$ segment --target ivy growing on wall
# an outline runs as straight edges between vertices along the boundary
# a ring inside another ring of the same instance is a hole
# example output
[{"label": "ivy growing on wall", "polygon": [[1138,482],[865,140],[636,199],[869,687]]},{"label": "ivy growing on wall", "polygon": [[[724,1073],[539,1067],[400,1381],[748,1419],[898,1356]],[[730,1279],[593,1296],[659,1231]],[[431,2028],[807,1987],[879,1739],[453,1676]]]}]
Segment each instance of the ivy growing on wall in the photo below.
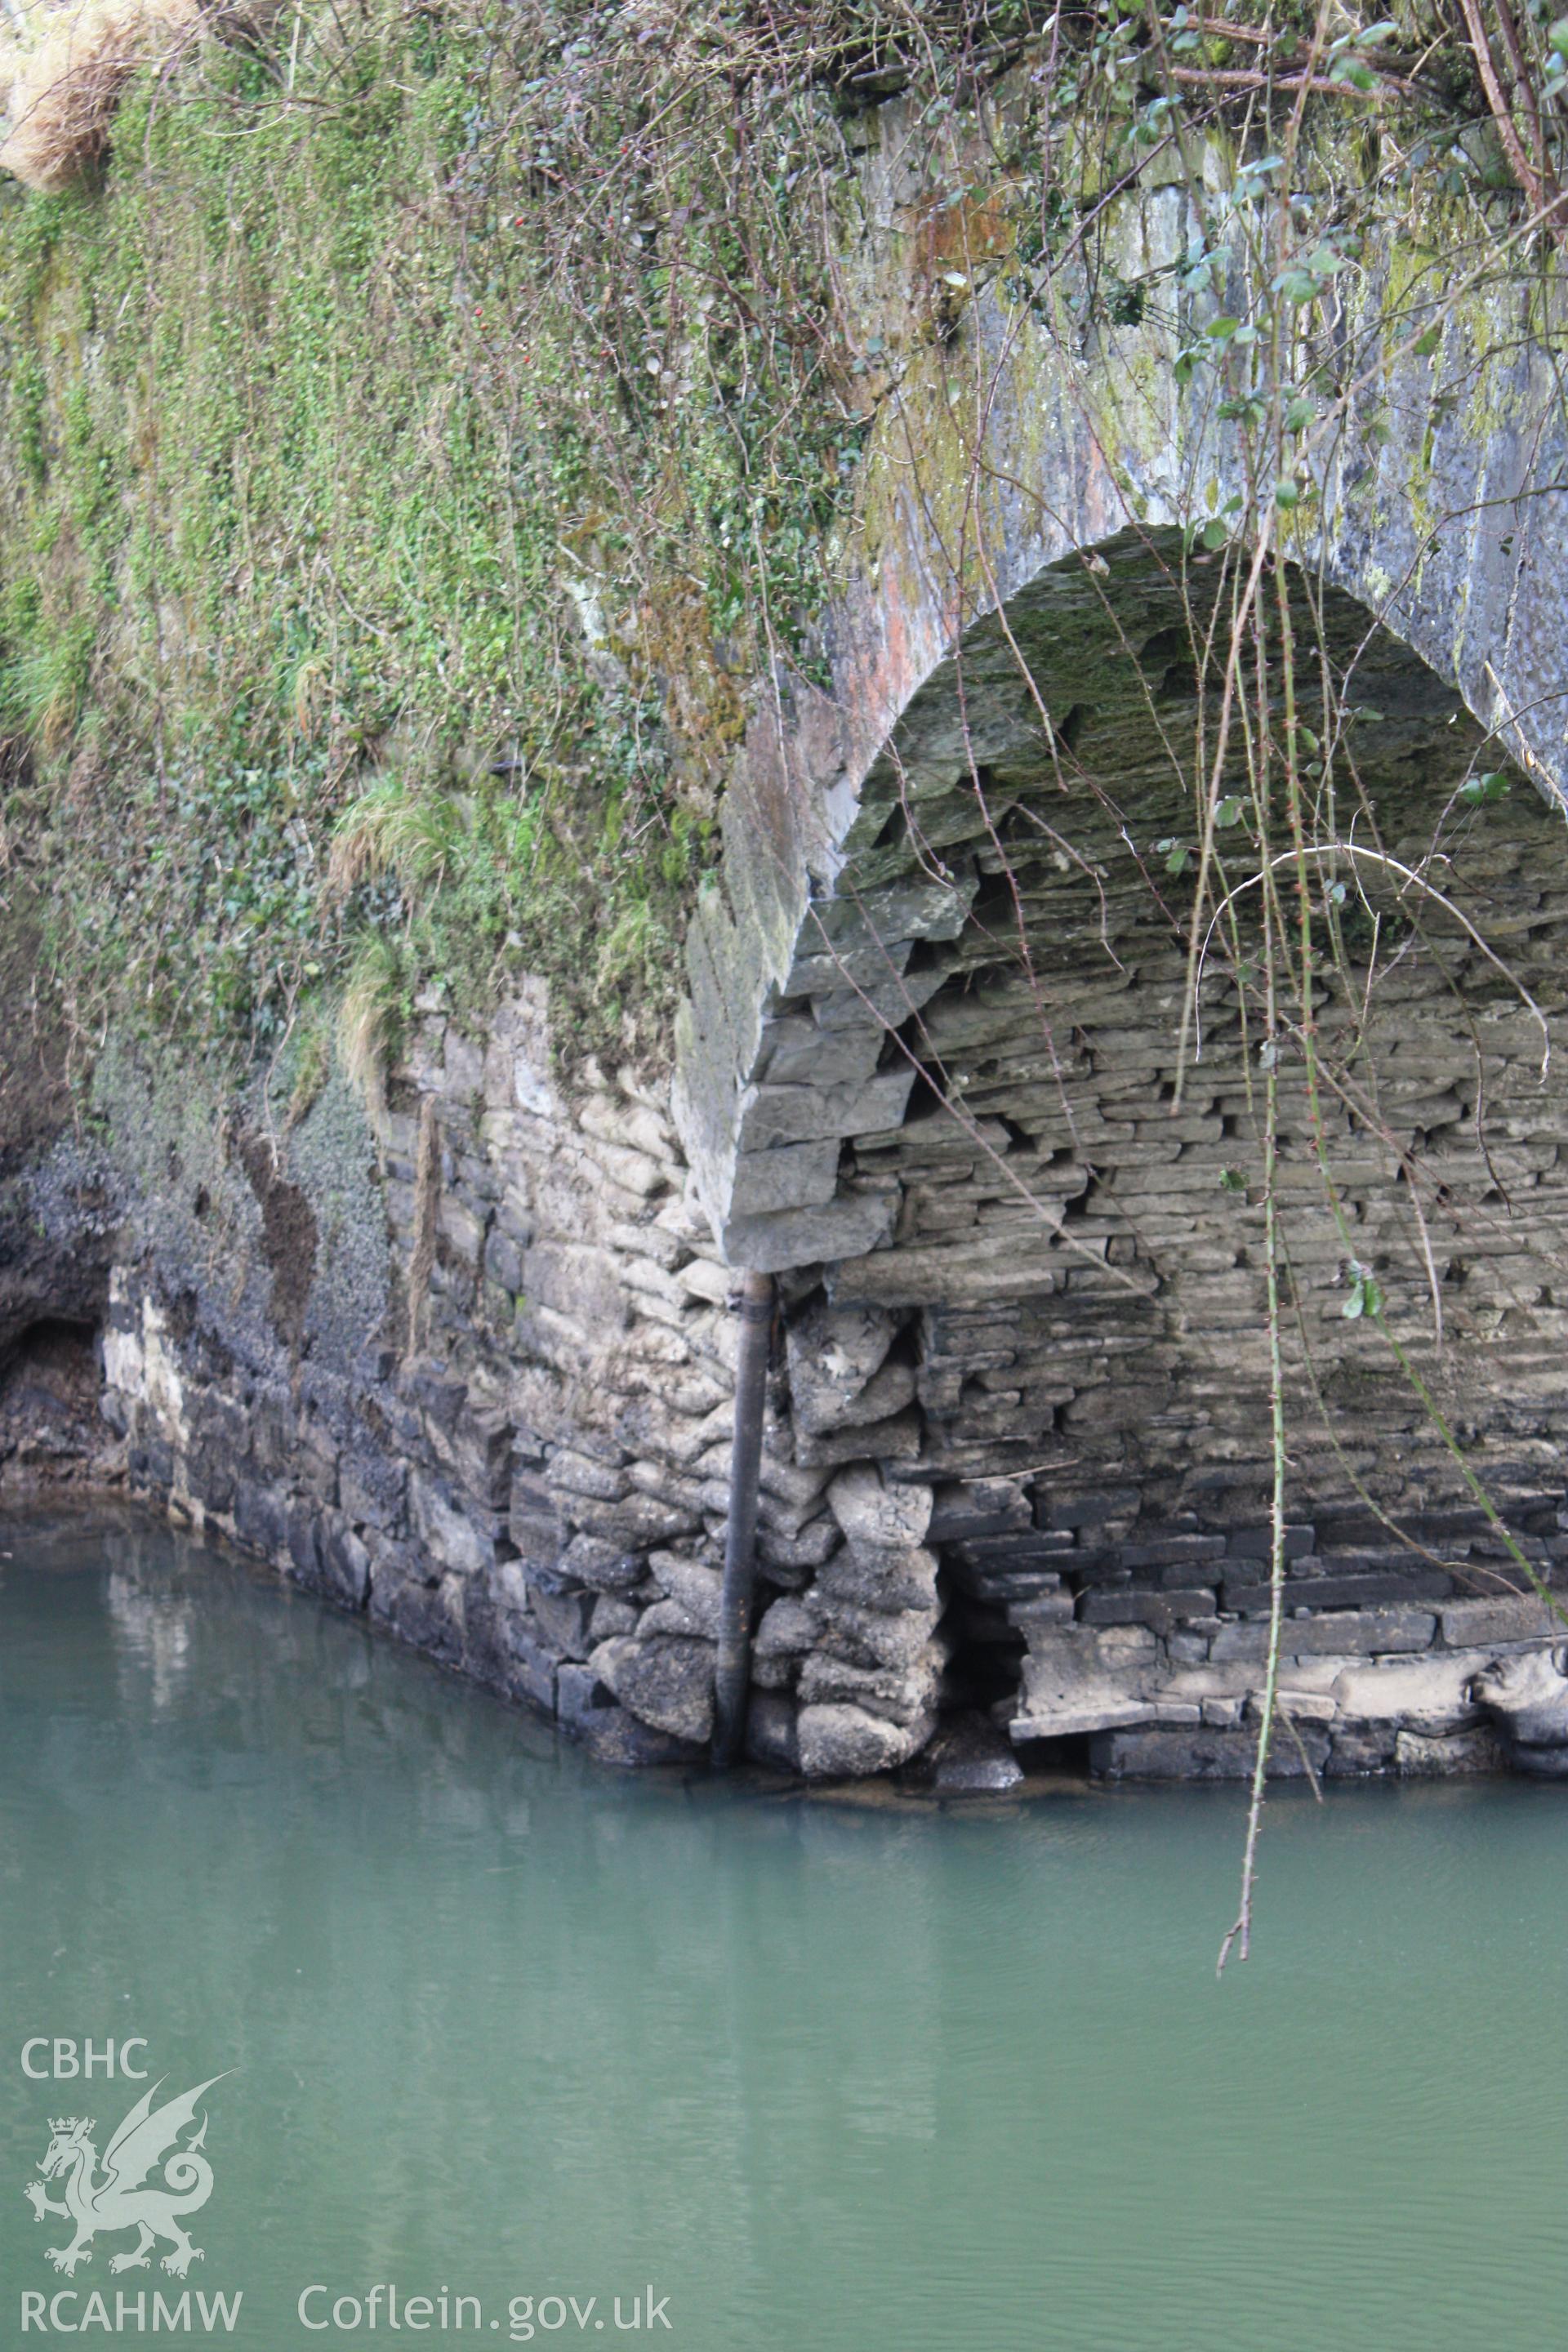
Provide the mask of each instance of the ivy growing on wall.
[{"label": "ivy growing on wall", "polygon": [[364,944],[385,1013],[425,980],[473,995],[516,960],[560,975],[588,1034],[626,1042],[656,1022],[671,988],[683,905],[705,862],[724,767],[744,724],[746,683],[772,658],[821,673],[810,630],[832,576],[822,550],[849,490],[863,425],[833,328],[826,164],[845,162],[830,104],[812,84],[788,97],[685,55],[665,68],[613,10],[406,10],[374,0],[352,16],[300,15],[146,73],[119,106],[108,164],[55,197],[8,193],[0,210],[0,507],[7,559],[0,617],[0,720],[9,736],[8,835],[52,875],[58,962],[89,1034],[112,1007],[156,1027],[267,1047]]}]

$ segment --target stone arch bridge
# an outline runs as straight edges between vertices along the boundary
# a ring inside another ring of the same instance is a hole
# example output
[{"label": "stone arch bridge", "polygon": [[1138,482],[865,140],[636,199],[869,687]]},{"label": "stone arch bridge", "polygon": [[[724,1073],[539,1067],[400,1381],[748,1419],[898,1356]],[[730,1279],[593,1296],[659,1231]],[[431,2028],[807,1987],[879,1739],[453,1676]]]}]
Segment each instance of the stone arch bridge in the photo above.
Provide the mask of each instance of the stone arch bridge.
[{"label": "stone arch bridge", "polygon": [[[866,160],[858,299],[900,355],[873,432],[863,516],[828,633],[834,690],[770,679],[723,808],[724,859],[691,924],[686,992],[668,1071],[553,1076],[545,992],[527,989],[478,1034],[428,1010],[374,1138],[337,1089],[281,1139],[253,1104],[226,1123],[135,1055],[106,1055],[96,1087],[114,1143],[105,1164],[60,1141],[16,1180],[33,1244],[11,1259],[8,1337],[48,1316],[64,1264],[96,1268],[105,1395],[132,1478],[444,1660],[548,1710],[615,1761],[691,1759],[709,1740],[735,1447],[733,1282],[747,1271],[775,1278],[748,1723],[752,1756],[817,1778],[909,1766],[949,1787],[1004,1785],[1037,1752],[1113,1774],[1233,1775],[1250,1769],[1267,1638],[1270,1444],[1256,1042],[1237,1023],[1251,914],[1243,904],[1192,986],[1192,763],[1205,631],[1237,568],[1190,527],[1226,509],[1244,461],[1200,387],[1177,388],[1174,326],[1105,327],[1069,344],[983,276],[943,336],[923,338],[909,140],[892,106]],[[1342,961],[1321,973],[1317,1018],[1337,1073],[1322,1124],[1339,1207],[1330,1209],[1297,1046],[1278,1061],[1289,1428],[1283,1771],[1568,1770],[1568,1698],[1546,1587],[1568,1553],[1562,1354],[1568,1317],[1568,1050],[1544,1051],[1568,1007],[1558,935],[1568,908],[1564,430],[1538,284],[1453,304],[1422,350],[1377,331],[1395,256],[1372,254],[1339,322],[1344,387],[1289,549],[1296,632],[1342,714],[1349,810],[1337,831]],[[1180,189],[1130,194],[1110,226],[1124,279],[1162,269],[1187,234]],[[1370,1277],[1424,1397],[1352,1293]]]}]

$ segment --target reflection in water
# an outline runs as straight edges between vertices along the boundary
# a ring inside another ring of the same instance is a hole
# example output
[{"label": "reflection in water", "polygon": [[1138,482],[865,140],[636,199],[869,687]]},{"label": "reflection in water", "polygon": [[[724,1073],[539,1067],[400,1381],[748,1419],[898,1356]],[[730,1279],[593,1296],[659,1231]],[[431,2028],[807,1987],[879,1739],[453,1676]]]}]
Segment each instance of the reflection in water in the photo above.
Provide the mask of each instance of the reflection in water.
[{"label": "reflection in water", "polygon": [[[258,2347],[301,2345],[293,2302],[307,2284],[476,2294],[498,2315],[512,2295],[668,2294],[676,2342],[709,2352],[950,2352],[950,2347],[1368,2352],[1484,2341],[1496,2352],[1557,2340],[1563,2301],[1564,1901],[1559,1790],[1510,1786],[1336,1791],[1326,1810],[1271,1803],[1258,1956],[1215,1988],[1213,1953],[1235,1891],[1240,1801],[1229,1790],[1099,1795],[963,1816],[601,1774],[548,1732],[226,1559],[135,1523],[68,1537],[13,1530],[0,1592],[0,1857],[5,2012],[47,2034],[145,2033],[153,2064],[183,2082],[237,2067],[211,2100],[205,2284],[243,2287]],[[19,2193],[64,2092],[5,2078],[0,2248],[8,2284],[50,2282]],[[112,2124],[128,2101],[95,2084],[92,2112]]]},{"label": "reflection in water", "polygon": [[151,1702],[156,1712],[166,1712],[175,1696],[190,1650],[190,1606],[148,1591],[132,1570],[118,1567],[107,1579],[106,1600],[128,1663],[151,1671]]}]

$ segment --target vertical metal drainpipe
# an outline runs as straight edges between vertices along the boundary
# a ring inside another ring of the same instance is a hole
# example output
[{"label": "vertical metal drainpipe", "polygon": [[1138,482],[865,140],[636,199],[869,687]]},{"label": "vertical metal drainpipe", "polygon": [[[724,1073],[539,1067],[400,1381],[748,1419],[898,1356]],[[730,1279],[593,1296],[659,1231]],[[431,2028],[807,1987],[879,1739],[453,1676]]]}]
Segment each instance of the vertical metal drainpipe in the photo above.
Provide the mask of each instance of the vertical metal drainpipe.
[{"label": "vertical metal drainpipe", "polygon": [[735,1392],[735,1418],[717,1659],[712,1760],[717,1769],[728,1769],[739,1755],[744,1737],[755,1579],[755,1545],[766,1376],[773,1307],[773,1281],[770,1274],[744,1273],[736,1301],[740,1322]]}]

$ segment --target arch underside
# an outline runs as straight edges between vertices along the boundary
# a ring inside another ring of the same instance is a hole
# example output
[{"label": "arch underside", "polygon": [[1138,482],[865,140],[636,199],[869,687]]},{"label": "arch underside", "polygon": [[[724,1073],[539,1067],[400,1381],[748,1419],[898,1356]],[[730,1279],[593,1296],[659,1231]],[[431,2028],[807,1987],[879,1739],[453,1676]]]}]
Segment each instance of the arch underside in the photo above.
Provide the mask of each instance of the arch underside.
[{"label": "arch underside", "polygon": [[[858,1707],[889,1727],[879,1762],[924,1739],[942,1704],[988,1707],[1017,1743],[1087,1734],[1100,1769],[1184,1773],[1245,1769],[1267,1636],[1270,1449],[1258,1034],[1237,1015],[1258,894],[1242,887],[1235,939],[1215,940],[1184,1035],[1195,841],[1191,770],[1201,640],[1224,568],[1181,569],[1180,541],[1128,536],[1051,570],[982,625],[915,698],[862,790],[835,893],[809,911],[748,1088],[727,1254],[779,1273],[788,1321],[789,1409],[772,1443],[803,1472],[835,1465],[834,1503],[851,1556],[821,1571],[807,1667],[798,1598],[763,1620],[759,1679],[796,1697],[808,1766],[814,1714]],[[1279,1769],[1437,1769],[1493,1753],[1471,1681],[1501,1645],[1543,1642],[1550,1622],[1372,1318],[1347,1318],[1352,1257],[1376,1276],[1389,1323],[1525,1555],[1551,1580],[1563,1558],[1568,1201],[1561,1055],[1543,1076],[1542,1025],[1565,1003],[1554,938],[1568,914],[1562,817],[1518,777],[1503,798],[1465,797],[1466,777],[1504,766],[1457,696],[1347,597],[1295,580],[1292,594],[1305,711],[1321,706],[1321,677],[1351,714],[1336,766],[1340,805],[1317,824],[1363,854],[1341,858],[1342,964],[1319,976],[1326,1146],[1346,1230],[1331,1214],[1314,1150],[1299,1043],[1279,1047],[1279,1172],[1289,1390],[1287,1694],[1300,1740],[1281,1742]],[[1219,838],[1231,889],[1253,874],[1241,827]]]}]

